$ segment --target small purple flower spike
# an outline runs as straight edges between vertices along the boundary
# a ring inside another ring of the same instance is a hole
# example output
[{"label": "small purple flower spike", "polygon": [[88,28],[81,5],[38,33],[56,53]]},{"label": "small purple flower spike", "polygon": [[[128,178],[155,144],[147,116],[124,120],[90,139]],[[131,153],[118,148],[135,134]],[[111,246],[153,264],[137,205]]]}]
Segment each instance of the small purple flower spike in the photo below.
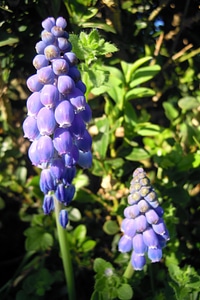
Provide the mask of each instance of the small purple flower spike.
[{"label": "small purple flower spike", "polygon": [[160,261],[162,257],[162,249],[166,244],[169,239],[169,234],[163,219],[163,210],[158,201],[156,193],[150,183],[143,168],[137,168],[134,172],[130,187],[130,194],[128,197],[129,206],[124,209],[124,214],[125,218],[122,222],[121,227],[121,231],[125,234],[120,238],[118,247],[120,252],[127,252],[132,251],[131,260],[132,265],[135,270],[143,270],[146,263],[146,255],[152,263]]}]

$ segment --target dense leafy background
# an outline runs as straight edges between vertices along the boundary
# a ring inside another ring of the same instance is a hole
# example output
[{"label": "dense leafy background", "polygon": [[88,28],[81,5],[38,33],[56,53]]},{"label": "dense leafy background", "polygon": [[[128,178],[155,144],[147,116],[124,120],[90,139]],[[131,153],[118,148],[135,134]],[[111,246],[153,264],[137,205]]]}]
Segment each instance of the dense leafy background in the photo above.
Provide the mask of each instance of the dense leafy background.
[{"label": "dense leafy background", "polygon": [[[29,95],[25,80],[35,72],[31,62],[35,54],[35,44],[40,38],[42,20],[49,16],[64,16],[68,21],[68,27],[74,51],[79,59],[79,67],[83,80],[87,86],[87,98],[93,112],[93,118],[89,130],[93,138],[93,167],[87,171],[79,170],[75,181],[77,192],[74,200],[69,208],[70,214],[69,236],[74,268],[78,299],[90,299],[93,293],[93,299],[151,299],[162,300],[166,299],[195,300],[200,299],[200,258],[199,254],[200,242],[200,223],[199,219],[200,207],[200,93],[199,88],[200,74],[199,70],[200,60],[200,2],[196,0],[131,1],[127,0],[80,0],[76,1],[60,0],[45,1],[39,0],[0,1],[0,239],[1,243],[0,252],[0,291],[1,299],[66,299],[66,291],[55,226],[54,216],[44,216],[41,208],[43,196],[38,187],[39,170],[32,167],[27,157],[28,141],[24,140],[21,126],[26,114],[26,100]],[[120,223],[122,219],[132,173],[135,168],[140,166],[144,167],[153,183],[165,212],[164,217],[170,232],[171,239],[164,251],[163,260],[159,263],[147,266],[144,271],[135,273],[128,283],[122,277],[129,260],[129,255],[120,255],[116,247],[120,236]],[[113,270],[112,281],[107,281],[102,275],[107,267]]]}]

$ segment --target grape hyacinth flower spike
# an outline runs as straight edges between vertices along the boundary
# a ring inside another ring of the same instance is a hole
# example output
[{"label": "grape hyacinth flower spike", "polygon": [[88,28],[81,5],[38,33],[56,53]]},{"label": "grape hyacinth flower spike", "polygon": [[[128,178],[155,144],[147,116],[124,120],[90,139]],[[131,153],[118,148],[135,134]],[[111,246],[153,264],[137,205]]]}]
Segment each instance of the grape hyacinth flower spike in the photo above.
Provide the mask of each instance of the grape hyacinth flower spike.
[{"label": "grape hyacinth flower spike", "polygon": [[132,251],[131,258],[131,264],[134,270],[142,270],[146,263],[146,258],[147,256],[152,263],[161,261],[162,255],[162,249],[166,244],[169,239],[169,234],[163,219],[163,209],[159,204],[157,196],[143,168],[137,168],[133,173],[133,179],[131,180],[130,191],[128,198],[128,205],[124,210],[124,218],[121,225],[121,230],[123,234],[119,241],[118,247],[120,252],[124,253]]},{"label": "grape hyacinth flower spike", "polygon": [[28,155],[33,165],[41,168],[40,187],[44,195],[43,210],[46,215],[56,208],[56,200],[59,204],[60,210],[59,218],[61,227],[66,228],[68,221],[67,211],[65,210],[65,206],[69,205],[74,196],[75,190],[72,181],[76,173],[76,165],[85,168],[89,168],[92,163],[91,145],[92,141],[87,129],[87,124],[91,118],[91,110],[85,98],[86,87],[81,80],[80,73],[76,65],[78,61],[77,57],[72,51],[72,46],[69,40],[69,34],[65,29],[67,25],[66,20],[62,17],[55,18],[49,17],[42,22],[41,40],[36,44],[35,48],[37,53],[33,60],[33,65],[36,69],[36,73],[28,78],[27,83],[28,88],[32,93],[27,100],[27,116],[23,124],[24,137],[28,138],[32,143],[29,148]]}]

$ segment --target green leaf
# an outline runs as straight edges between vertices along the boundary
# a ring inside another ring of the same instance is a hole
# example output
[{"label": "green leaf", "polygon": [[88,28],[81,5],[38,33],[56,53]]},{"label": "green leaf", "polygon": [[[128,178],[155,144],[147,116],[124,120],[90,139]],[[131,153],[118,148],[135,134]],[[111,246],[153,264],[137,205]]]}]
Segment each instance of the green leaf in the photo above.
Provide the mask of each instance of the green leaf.
[{"label": "green leaf", "polygon": [[76,222],[80,221],[82,217],[81,214],[80,210],[76,208],[73,208],[73,207],[69,209],[69,214],[68,216],[70,221]]},{"label": "green leaf", "polygon": [[126,159],[132,161],[137,161],[144,160],[150,158],[150,154],[145,150],[142,148],[134,148],[131,152],[131,153],[125,156]]},{"label": "green leaf", "polygon": [[151,79],[161,70],[161,67],[158,65],[152,65],[154,66],[149,66],[143,67],[135,71],[132,75],[131,81],[130,83],[130,87],[132,88],[150,80]]},{"label": "green leaf", "polygon": [[24,233],[27,238],[25,244],[27,252],[28,251],[36,251],[43,250],[41,251],[47,250],[52,247],[53,243],[53,238],[51,234],[47,232],[42,228],[38,227],[33,227],[26,229]]},{"label": "green leaf", "polygon": [[151,97],[155,95],[155,91],[149,88],[143,87],[137,87],[139,88],[135,88],[130,90],[125,94],[125,98],[127,101],[136,99],[141,98],[147,97]]},{"label": "green leaf", "polygon": [[107,282],[106,283],[107,279],[105,276],[102,276],[100,279],[96,280],[95,285],[95,290],[99,291],[100,292],[104,290]]},{"label": "green leaf", "polygon": [[117,291],[118,297],[121,300],[127,300],[132,299],[133,295],[133,291],[130,285],[125,283],[123,284],[119,287]]},{"label": "green leaf", "polygon": [[131,77],[133,73],[136,70],[142,65],[152,59],[152,57],[150,56],[146,56],[148,57],[144,57],[137,60],[133,63],[132,64],[124,62],[124,61],[121,62],[121,66],[125,77],[126,79],[126,83],[130,83],[131,79]]},{"label": "green leaf", "polygon": [[105,222],[103,226],[103,229],[107,234],[112,235],[116,234],[119,231],[119,227],[117,222],[112,220],[109,220]]},{"label": "green leaf", "polygon": [[170,102],[164,102],[163,105],[165,112],[166,117],[171,121],[172,121],[178,117],[179,113],[175,108]]},{"label": "green leaf", "polygon": [[0,47],[6,46],[10,46],[19,42],[19,39],[15,37],[10,37],[4,40],[1,40],[0,43]]},{"label": "green leaf", "polygon": [[78,242],[80,244],[85,240],[87,231],[86,226],[82,224],[81,224],[75,228],[73,232],[73,234],[75,238]]},{"label": "green leaf", "polygon": [[96,245],[96,241],[92,240],[88,240],[84,242],[81,246],[81,247],[83,251],[83,252],[87,252],[93,250]]},{"label": "green leaf", "polygon": [[73,181],[74,185],[76,186],[76,190],[78,190],[83,187],[88,185],[89,184],[89,180],[87,176],[84,174],[83,174],[80,173],[76,174],[76,176]]},{"label": "green leaf", "polygon": [[162,132],[162,128],[158,125],[149,123],[150,122],[146,122],[144,123],[140,123],[135,126],[135,129],[134,129],[137,134],[143,136],[153,136],[157,135]]},{"label": "green leaf", "polygon": [[95,22],[84,22],[82,25],[83,28],[89,28],[100,29],[104,31],[109,32],[116,33],[116,30],[111,26],[105,23],[99,22],[93,21]]},{"label": "green leaf", "polygon": [[103,117],[99,119],[96,121],[96,125],[99,131],[98,135],[93,139],[93,147],[95,153],[96,151],[97,156],[102,159],[105,158],[107,150],[109,143],[109,119],[104,116]]},{"label": "green leaf", "polygon": [[95,272],[98,273],[103,274],[106,268],[112,268],[112,264],[101,258],[96,258],[94,261],[94,265],[93,267]]},{"label": "green leaf", "polygon": [[200,104],[198,100],[194,97],[186,96],[188,97],[185,97],[181,98],[178,102],[179,107],[184,110],[187,111],[187,110],[191,110],[198,107]]}]

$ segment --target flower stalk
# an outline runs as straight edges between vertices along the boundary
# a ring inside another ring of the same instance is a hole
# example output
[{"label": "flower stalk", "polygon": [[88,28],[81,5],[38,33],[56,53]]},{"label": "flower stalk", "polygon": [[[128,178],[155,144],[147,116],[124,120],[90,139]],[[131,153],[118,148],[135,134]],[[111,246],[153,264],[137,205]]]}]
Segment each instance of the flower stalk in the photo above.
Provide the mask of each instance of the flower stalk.
[{"label": "flower stalk", "polygon": [[54,197],[55,213],[58,237],[60,247],[61,257],[63,265],[64,272],[67,286],[69,300],[72,300],[76,299],[75,294],[75,287],[74,280],[73,267],[71,257],[70,249],[68,239],[68,234],[66,230],[60,224],[59,219],[59,215],[62,208],[62,206],[60,202]]},{"label": "flower stalk", "polygon": [[131,261],[129,261],[129,263],[123,275],[123,277],[128,278],[126,279],[131,279],[134,273],[134,271]]}]

